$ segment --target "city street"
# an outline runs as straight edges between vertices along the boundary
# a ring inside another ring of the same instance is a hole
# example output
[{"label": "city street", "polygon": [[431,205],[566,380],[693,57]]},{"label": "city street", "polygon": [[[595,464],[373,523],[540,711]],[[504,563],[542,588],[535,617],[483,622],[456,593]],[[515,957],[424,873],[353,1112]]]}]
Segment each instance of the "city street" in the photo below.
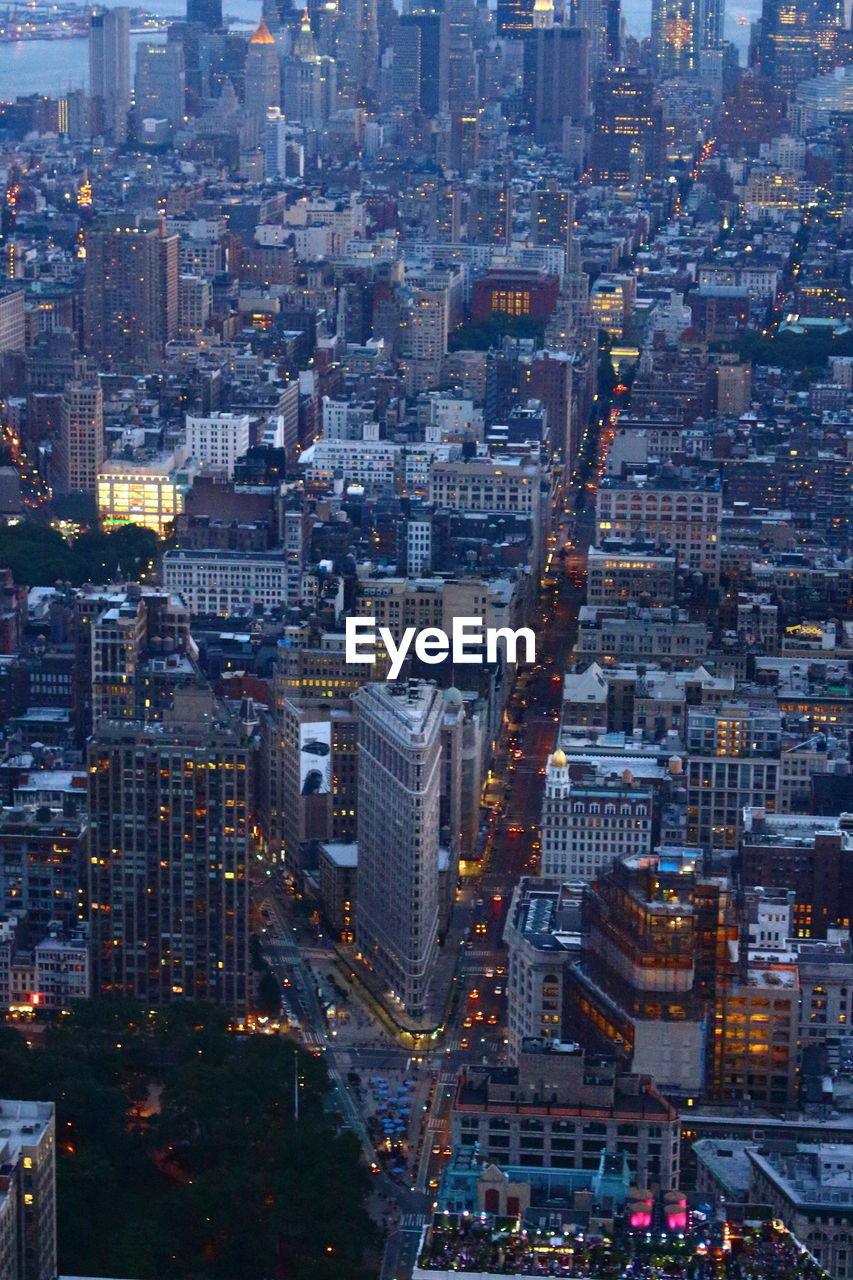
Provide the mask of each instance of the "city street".
[{"label": "city street", "polygon": [[457,972],[460,992],[439,1045],[431,1053],[415,1056],[397,1043],[352,988],[335,998],[343,973],[333,947],[313,929],[309,937],[293,900],[274,876],[257,902],[267,923],[263,948],[275,970],[289,985],[283,991],[285,1006],[306,1049],[323,1054],[347,1124],[357,1133],[371,1164],[382,1158],[374,1145],[376,1100],[412,1081],[403,1169],[386,1164],[376,1177],[376,1213],[389,1230],[381,1280],[405,1280],[414,1265],[419,1239],[450,1153],[452,1100],[459,1071],[467,1066],[502,1062],[505,1054],[506,958],[503,933],[513,890],[521,876],[535,873],[538,867],[539,825],[546,764],[555,744],[562,698],[562,677],[576,632],[578,609],[583,597],[584,548],[570,544],[564,523],[552,543],[554,584],[543,591],[533,622],[537,637],[537,665],[519,674],[484,796],[490,809],[483,861],[477,869],[463,877],[455,910],[466,931]]}]

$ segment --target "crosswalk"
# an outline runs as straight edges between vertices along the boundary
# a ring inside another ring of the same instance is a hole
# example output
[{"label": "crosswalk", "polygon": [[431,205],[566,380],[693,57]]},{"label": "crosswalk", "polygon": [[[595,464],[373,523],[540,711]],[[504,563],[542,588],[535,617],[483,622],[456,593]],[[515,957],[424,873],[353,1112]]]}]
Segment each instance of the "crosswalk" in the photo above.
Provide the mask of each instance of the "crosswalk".
[{"label": "crosswalk", "polygon": [[425,1223],[426,1219],[425,1215],[410,1212],[403,1215],[401,1222],[401,1231],[420,1231]]}]

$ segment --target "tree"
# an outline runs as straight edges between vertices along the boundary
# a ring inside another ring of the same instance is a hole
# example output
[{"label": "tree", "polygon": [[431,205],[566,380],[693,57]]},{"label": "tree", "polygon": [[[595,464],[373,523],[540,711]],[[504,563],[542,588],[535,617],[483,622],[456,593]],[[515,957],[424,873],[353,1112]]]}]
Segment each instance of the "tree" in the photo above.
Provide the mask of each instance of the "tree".
[{"label": "tree", "polygon": [[260,1013],[269,1017],[276,1017],[281,1009],[281,992],[279,983],[273,972],[268,968],[261,974],[258,984],[257,1006]]}]

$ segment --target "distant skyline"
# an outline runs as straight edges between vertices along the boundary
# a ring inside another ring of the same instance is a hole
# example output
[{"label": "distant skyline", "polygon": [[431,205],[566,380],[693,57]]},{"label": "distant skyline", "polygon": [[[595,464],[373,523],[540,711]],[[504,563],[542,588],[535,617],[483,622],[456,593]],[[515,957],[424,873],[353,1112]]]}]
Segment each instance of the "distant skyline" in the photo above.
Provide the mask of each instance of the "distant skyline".
[{"label": "distant skyline", "polygon": [[[55,97],[71,89],[87,87],[87,41],[82,38],[64,41],[35,41],[19,44],[0,44],[0,95],[10,101],[21,94],[40,93]],[[738,46],[743,64],[749,39],[749,26],[760,14],[761,0],[730,0],[726,15],[726,37]],[[651,0],[623,0],[622,7],[630,33],[642,39],[650,34]],[[249,24],[257,20],[260,10],[259,0],[224,0],[223,7],[227,14]],[[164,16],[177,18],[185,15],[185,0],[159,0],[152,8]],[[141,40],[164,39],[164,36],[139,35],[131,37],[131,66],[135,68],[135,47]],[[738,26],[738,20],[742,15],[749,20],[746,26]],[[113,0],[104,0],[108,7],[114,7]]]}]

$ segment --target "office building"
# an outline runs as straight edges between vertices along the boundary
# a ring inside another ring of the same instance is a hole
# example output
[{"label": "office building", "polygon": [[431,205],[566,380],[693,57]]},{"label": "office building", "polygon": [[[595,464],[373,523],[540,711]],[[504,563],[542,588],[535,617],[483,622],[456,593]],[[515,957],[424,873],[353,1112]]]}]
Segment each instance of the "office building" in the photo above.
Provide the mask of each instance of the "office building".
[{"label": "office building", "polygon": [[712,1062],[705,1059],[713,1047],[713,1038],[706,1035],[707,1020],[718,996],[734,983],[738,932],[733,892],[725,878],[704,877],[696,865],[696,850],[660,848],[652,855],[619,859],[584,889],[581,962],[570,971],[567,1015],[569,1032],[591,1048],[609,1047],[636,1072],[652,1075],[662,1088],[690,1094],[713,1088]]},{"label": "office building", "polygon": [[356,696],[359,718],[358,840],[359,846],[358,899],[355,936],[360,954],[412,1019],[424,1017],[431,973],[436,958],[439,917],[439,822],[441,779],[441,727],[445,704],[439,690],[422,681],[365,685]]},{"label": "office building", "polygon": [[248,450],[250,442],[250,420],[247,414],[219,413],[202,417],[188,414],[186,419],[187,447],[190,455],[204,466],[224,471],[230,480],[233,476],[235,464]]},{"label": "office building", "polygon": [[522,38],[534,30],[534,16],[535,0],[498,0],[497,9],[497,34],[502,37],[515,39]]},{"label": "office building", "polygon": [[194,615],[230,615],[250,611],[258,604],[269,610],[281,606],[288,600],[289,566],[280,549],[268,551],[230,551],[180,549],[167,551],[163,559],[163,580],[168,589],[182,595]]},{"label": "office building", "polygon": [[631,67],[611,67],[596,81],[593,93],[594,123],[591,153],[593,175],[596,182],[615,185],[638,183],[661,175],[663,160],[663,128],[661,106],[654,101],[654,81],[648,72]]},{"label": "office building", "polygon": [[189,611],[181,599],[159,589],[131,587],[126,591],[106,596],[103,607],[93,607],[94,617],[91,622],[91,694],[93,723],[103,720],[159,720],[172,704],[175,688],[196,678],[195,649],[189,630]]},{"label": "office building", "polygon": [[98,471],[104,460],[106,451],[104,431],[103,396],[99,380],[93,379],[83,382],[69,382],[61,401],[59,431],[54,452],[53,473],[54,490],[59,494],[80,493],[95,495]]},{"label": "office building", "polygon": [[155,453],[139,460],[107,459],[98,469],[96,490],[99,518],[105,526],[130,523],[142,525],[151,529],[161,537],[165,536],[183,510],[184,496],[191,483],[197,465],[187,458],[185,448],[173,452]]},{"label": "office building", "polygon": [[668,606],[674,602],[676,583],[676,563],[674,555],[662,548],[656,549],[653,544],[622,543],[617,539],[607,539],[601,547],[590,547],[587,559],[587,604],[594,607],[637,602],[649,606]]},{"label": "office building", "polygon": [[137,46],[136,55],[135,104],[138,118],[142,120],[147,118],[166,119],[174,129],[182,125],[186,112],[186,90],[183,46],[177,43],[157,44],[144,42]]},{"label": "office building", "polygon": [[795,1107],[798,1101],[799,1036],[799,1015],[800,995],[797,965],[793,957],[757,959],[748,961],[745,975],[717,998],[714,1020],[714,1057],[713,1074],[716,1101],[741,1105],[746,1097],[755,1105],[781,1111]]},{"label": "office building", "polygon": [[186,16],[187,22],[197,24],[209,31],[215,31],[223,28],[222,0],[187,0]]},{"label": "office building", "polygon": [[392,41],[392,101],[395,108],[401,111],[408,112],[419,109],[421,97],[422,34],[419,25],[399,18],[395,26]]},{"label": "office building", "polygon": [[268,110],[281,107],[280,63],[276,41],[262,16],[258,26],[251,38],[245,64],[245,87],[244,110],[246,144],[251,148],[257,147],[263,138]]},{"label": "office building", "polygon": [[596,542],[613,537],[628,541],[639,537],[672,549],[679,565],[706,574],[710,587],[719,584],[722,499],[719,476],[695,477],[679,473],[671,467],[660,467],[657,473],[623,480],[615,477],[603,477],[596,496]]},{"label": "office building", "polygon": [[621,0],[571,0],[570,7],[571,25],[587,30],[589,46],[590,77],[594,81],[607,63],[618,64],[620,53],[621,19]]},{"label": "office building", "polygon": [[194,274],[180,274],[178,283],[179,299],[178,324],[178,337],[191,340],[200,337],[208,326],[212,311],[212,288],[210,280]]},{"label": "office building", "polygon": [[3,1263],[3,1275],[12,1280],[57,1280],[56,1201],[56,1150],[55,1111],[53,1102],[4,1100],[0,1101],[0,1162],[3,1172],[0,1188],[0,1257]]},{"label": "office building", "polygon": [[705,33],[705,0],[652,0],[652,51],[658,75],[662,78],[694,74],[699,70],[700,55],[704,47]]},{"label": "office building", "polygon": [[6,917],[25,912],[30,936],[35,941],[47,936],[51,925],[57,924],[62,930],[73,930],[83,918],[82,884],[87,853],[87,824],[84,817],[52,806],[29,804],[0,809],[0,916]]},{"label": "office building", "polygon": [[561,1041],[567,966],[578,958],[580,946],[580,889],[563,881],[523,877],[514,890],[503,934],[507,950],[507,1060],[517,1066],[524,1041],[533,1038],[548,1041]]},{"label": "office building", "polygon": [[202,688],[182,690],[166,720],[156,725],[105,720],[99,723],[88,747],[90,834],[89,905],[95,995],[121,996],[153,1005],[177,999],[209,1000],[243,1013],[249,997],[249,868],[251,831],[250,750],[240,724]]},{"label": "office building", "polygon": [[559,148],[562,144],[565,121],[581,125],[589,114],[589,44],[587,31],[579,27],[554,26],[549,29],[541,30],[524,41],[525,96],[528,104],[528,112],[537,142]]},{"label": "office building", "polygon": [[127,134],[127,116],[130,105],[131,89],[130,66],[130,9],[122,6],[92,15],[89,39],[89,96],[95,100],[101,119],[101,127],[109,138],[117,142],[123,141]]},{"label": "office building", "polygon": [[688,806],[688,838],[690,843],[714,849],[737,849],[745,807],[765,807],[770,814],[775,806],[780,768],[781,714],[776,710],[730,702],[719,707],[689,707],[686,725]]},{"label": "office building", "polygon": [[178,325],[178,280],[179,272],[178,235],[166,235],[164,224],[159,220],[154,226],[136,222],[128,214],[99,226],[86,234],[86,263],[83,325],[85,350],[105,369],[135,369],[147,371],[162,363],[165,343],[176,336]]},{"label": "office building", "polygon": [[849,26],[849,16],[845,21],[845,8],[835,0],[794,0],[793,4],[782,0],[764,0],[759,21],[755,24],[751,51],[754,63],[768,79],[790,97],[801,83],[831,69],[836,62],[846,61],[841,49],[836,47],[842,39],[845,26]]},{"label": "office building", "polygon": [[338,32],[335,56],[340,68],[340,85],[343,100],[348,107],[364,105],[366,93],[376,91],[380,48],[377,0],[339,0],[338,13]]},{"label": "office building", "polygon": [[644,1187],[656,1184],[668,1189],[678,1185],[680,1166],[680,1124],[677,1109],[659,1093],[653,1080],[644,1074],[623,1075],[610,1057],[585,1053],[577,1044],[538,1039],[523,1042],[517,1069],[472,1067],[460,1074],[452,1106],[451,1121],[454,1146],[468,1148],[478,1144],[481,1159],[501,1165],[551,1169],[598,1169],[602,1151],[625,1153],[633,1183]]},{"label": "office building", "polygon": [[302,885],[304,872],[317,873],[319,844],[349,844],[355,840],[357,831],[357,787],[358,769],[357,724],[349,698],[339,692],[338,696],[287,696],[289,677],[286,663],[279,659],[274,676],[274,712],[268,724],[268,751],[265,757],[266,774],[264,792],[270,856],[280,862],[294,882]]},{"label": "office building", "polygon": [[850,930],[853,911],[853,816],[823,817],[804,814],[775,814],[765,800],[761,800],[758,806],[746,806],[742,815],[739,846],[742,883],[746,886],[763,886],[768,889],[793,888],[795,896],[792,930],[794,938],[825,939],[831,929]]},{"label": "office building", "polygon": [[649,787],[635,783],[629,770],[612,779],[597,777],[592,770],[589,777],[572,781],[565,752],[558,748],[550,758],[547,768],[542,814],[541,871],[543,876],[568,878],[573,881],[593,880],[617,858],[646,855],[651,852],[653,837],[653,793]]},{"label": "office building", "polygon": [[0,285],[0,355],[6,352],[23,351],[25,344],[25,306],[26,290],[22,287],[12,284]]},{"label": "office building", "polygon": [[415,10],[398,18],[393,37],[393,105],[411,109],[418,109],[430,116],[436,116],[448,106],[449,32],[448,16],[444,12]]}]

